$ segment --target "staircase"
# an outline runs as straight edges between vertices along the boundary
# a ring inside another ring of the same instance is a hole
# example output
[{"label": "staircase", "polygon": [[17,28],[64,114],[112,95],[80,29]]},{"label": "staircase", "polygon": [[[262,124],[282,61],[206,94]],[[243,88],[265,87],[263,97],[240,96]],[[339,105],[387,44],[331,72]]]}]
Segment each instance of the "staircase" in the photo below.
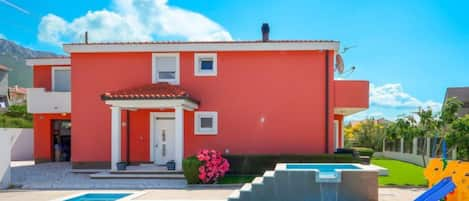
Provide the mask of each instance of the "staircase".
[{"label": "staircase", "polygon": [[[319,177],[319,172],[316,170],[289,170],[278,167],[286,164],[278,164],[274,171],[266,171],[262,177],[257,177],[250,183],[245,184],[241,189],[235,191],[228,197],[227,201],[318,201],[338,201],[342,200],[353,201],[362,201],[364,200],[377,201],[377,172],[372,173],[371,177],[365,173],[341,172],[335,178],[323,177]],[[367,183],[365,182],[374,180],[376,182]],[[347,180],[347,182],[342,181]]]},{"label": "staircase", "polygon": [[166,170],[165,167],[155,165],[151,164],[142,164],[137,166],[128,166],[126,170],[107,170],[99,172],[94,174],[90,174],[90,179],[185,179],[182,171],[174,171]]}]

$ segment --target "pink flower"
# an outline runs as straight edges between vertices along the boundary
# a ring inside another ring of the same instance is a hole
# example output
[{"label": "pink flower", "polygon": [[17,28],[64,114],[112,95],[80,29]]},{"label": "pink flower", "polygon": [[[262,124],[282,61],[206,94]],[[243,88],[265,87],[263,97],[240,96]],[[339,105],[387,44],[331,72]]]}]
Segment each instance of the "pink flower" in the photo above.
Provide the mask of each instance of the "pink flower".
[{"label": "pink flower", "polygon": [[200,166],[198,170],[199,172],[199,179],[204,183],[214,183],[224,176],[229,169],[229,164],[227,160],[222,157],[221,153],[214,150],[202,149],[197,155],[197,159],[202,162],[202,166]]}]

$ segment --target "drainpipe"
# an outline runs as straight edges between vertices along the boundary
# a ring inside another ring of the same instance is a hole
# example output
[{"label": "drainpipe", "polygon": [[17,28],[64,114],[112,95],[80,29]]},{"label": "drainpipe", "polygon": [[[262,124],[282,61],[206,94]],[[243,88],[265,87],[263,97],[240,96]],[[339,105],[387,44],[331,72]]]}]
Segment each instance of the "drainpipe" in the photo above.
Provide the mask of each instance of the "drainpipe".
[{"label": "drainpipe", "polygon": [[126,135],[127,137],[126,142],[126,161],[128,166],[130,163],[130,112],[128,109],[126,115],[127,117],[126,116],[127,127],[126,125],[127,130]]},{"label": "drainpipe", "polygon": [[326,75],[325,82],[325,152],[326,154],[329,153],[329,134],[328,136],[329,130],[329,50],[326,50],[325,53],[325,77]]}]

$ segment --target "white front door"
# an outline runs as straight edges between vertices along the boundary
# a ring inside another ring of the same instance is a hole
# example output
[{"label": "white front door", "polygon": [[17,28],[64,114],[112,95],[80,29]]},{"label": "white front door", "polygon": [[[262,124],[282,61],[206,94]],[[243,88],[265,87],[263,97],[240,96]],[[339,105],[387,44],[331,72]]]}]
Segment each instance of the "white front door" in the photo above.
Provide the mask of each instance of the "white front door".
[{"label": "white front door", "polygon": [[153,136],[154,144],[153,154],[154,158],[154,163],[163,165],[167,162],[175,159],[175,120],[174,113],[160,113],[153,116],[154,126]]}]

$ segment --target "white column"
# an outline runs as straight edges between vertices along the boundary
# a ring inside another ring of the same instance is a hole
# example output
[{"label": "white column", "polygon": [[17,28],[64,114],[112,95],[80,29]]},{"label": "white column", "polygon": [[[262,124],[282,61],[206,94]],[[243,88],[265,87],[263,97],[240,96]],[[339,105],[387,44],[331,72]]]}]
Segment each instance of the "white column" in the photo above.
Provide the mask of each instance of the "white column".
[{"label": "white column", "polygon": [[184,156],[184,110],[182,106],[176,106],[175,109],[175,145],[176,149],[175,151],[176,157],[175,155],[176,163],[176,170],[181,171],[182,171],[182,163]]},{"label": "white column", "polygon": [[417,155],[418,149],[418,138],[413,138],[413,148],[412,146],[413,150],[412,148],[412,154]]},{"label": "white column", "polygon": [[121,109],[122,108],[113,106],[112,108],[111,106],[111,167],[112,171],[117,169],[117,165],[116,164],[121,161]]}]

